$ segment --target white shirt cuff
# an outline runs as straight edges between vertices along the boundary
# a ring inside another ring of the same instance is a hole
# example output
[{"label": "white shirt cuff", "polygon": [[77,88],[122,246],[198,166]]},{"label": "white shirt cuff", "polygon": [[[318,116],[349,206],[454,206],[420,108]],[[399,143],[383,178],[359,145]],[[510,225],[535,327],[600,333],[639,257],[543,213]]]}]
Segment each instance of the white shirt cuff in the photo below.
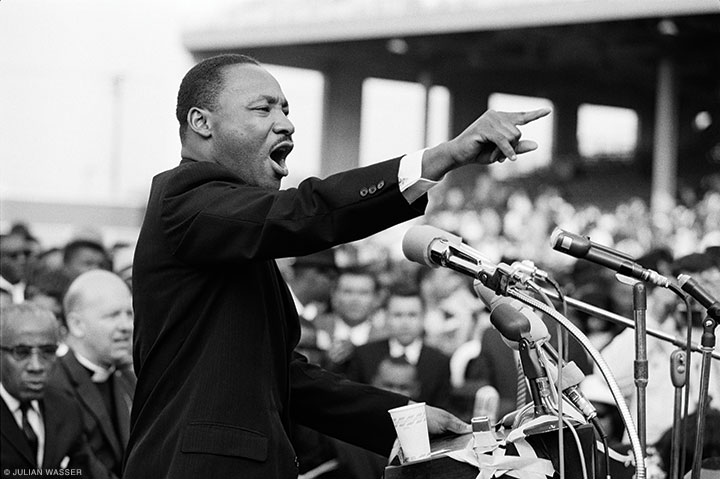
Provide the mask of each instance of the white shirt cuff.
[{"label": "white shirt cuff", "polygon": [[409,204],[414,202],[439,182],[430,180],[421,177],[422,173],[422,158],[426,149],[422,149],[404,156],[400,161],[398,173],[399,189]]}]

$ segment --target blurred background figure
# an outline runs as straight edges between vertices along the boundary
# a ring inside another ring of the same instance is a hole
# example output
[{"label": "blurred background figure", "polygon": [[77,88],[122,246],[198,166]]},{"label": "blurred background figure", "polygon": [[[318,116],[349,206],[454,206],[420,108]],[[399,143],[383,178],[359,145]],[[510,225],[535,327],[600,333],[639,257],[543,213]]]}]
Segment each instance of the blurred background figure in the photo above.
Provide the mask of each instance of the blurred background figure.
[{"label": "blurred background figure", "polygon": [[131,367],[133,316],[131,293],[126,283],[118,276],[111,272],[103,270],[92,270],[78,276],[71,284],[64,299],[64,306],[68,329],[67,344],[71,350],[61,358],[52,380],[53,384],[73,395],[82,406],[83,416],[83,427],[87,435],[91,449],[103,465],[109,478],[121,477],[122,460],[129,434],[131,408],[136,379]]},{"label": "blurred background figure", "polygon": [[3,297],[2,301],[6,304],[10,302],[19,303],[24,300],[24,293],[25,285],[28,269],[32,259],[33,254],[33,250],[27,236],[20,231],[12,231],[7,234],[0,236],[0,287]]},{"label": "blurred background figure", "polygon": [[330,299],[331,310],[315,318],[314,322],[317,338],[317,346],[325,352],[323,366],[332,371],[346,373],[348,366],[348,361],[356,347],[376,339],[386,337],[386,332],[377,324],[376,319],[380,305],[381,292],[378,280],[373,272],[363,267],[348,267],[340,271]]},{"label": "blurred background figure", "polygon": [[2,426],[0,433],[0,466],[4,471],[33,470],[40,468],[61,468],[78,469],[84,477],[104,477],[96,467],[82,428],[82,419],[79,407],[72,397],[49,385],[49,379],[57,360],[56,353],[59,336],[57,319],[48,311],[32,304],[8,305],[1,310],[0,321],[1,360],[0,393],[2,400],[0,411]]},{"label": "blurred background figure", "polygon": [[387,357],[378,364],[377,370],[370,383],[376,387],[406,395],[416,401],[419,401],[420,391],[421,387],[417,372],[416,366],[412,364],[402,357]]},{"label": "blurred background figure", "polygon": [[317,330],[314,321],[317,316],[327,313],[330,308],[331,293],[334,289],[338,274],[338,269],[335,259],[335,252],[333,248],[309,255],[295,258],[285,276],[295,300],[301,327],[301,336],[300,341],[296,349],[313,363],[320,364],[326,352],[318,347],[317,338]]},{"label": "blurred background figure", "polygon": [[74,278],[87,271],[98,269],[111,270],[111,260],[106,250],[102,244],[92,239],[77,239],[71,241],[65,245],[63,253],[63,261],[64,267],[70,277]]},{"label": "blurred background figure", "polygon": [[[448,408],[451,389],[450,380],[450,358],[441,351],[427,344],[424,339],[425,305],[417,287],[405,281],[392,286],[388,292],[385,307],[385,316],[388,338],[372,341],[356,348],[349,361],[347,374],[349,378],[360,382],[371,383],[380,372],[380,366],[389,358],[398,360],[396,364],[392,362],[386,364],[381,377],[389,381],[393,380],[392,373],[403,373],[408,374],[413,370],[418,390],[411,397],[416,400],[426,402],[431,405],[443,408]],[[402,371],[398,367],[401,362],[413,366]]]},{"label": "blurred background figure", "polygon": [[484,308],[472,290],[472,280],[446,268],[434,268],[424,267],[419,270],[419,281],[421,293],[426,306],[425,323],[426,343],[450,356],[456,351],[458,347],[472,338],[477,322],[477,315]]}]

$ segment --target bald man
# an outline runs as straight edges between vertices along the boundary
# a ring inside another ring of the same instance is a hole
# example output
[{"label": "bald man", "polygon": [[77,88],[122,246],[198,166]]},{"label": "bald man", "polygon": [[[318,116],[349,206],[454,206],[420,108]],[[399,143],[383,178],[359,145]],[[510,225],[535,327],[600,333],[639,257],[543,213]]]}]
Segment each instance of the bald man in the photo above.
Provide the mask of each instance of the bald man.
[{"label": "bald man", "polygon": [[52,379],[53,383],[72,393],[83,406],[83,423],[92,451],[105,466],[108,477],[117,478],[121,476],[122,460],[129,434],[129,420],[136,379],[130,366],[132,345],[133,315],[131,293],[126,283],[116,274],[103,270],[93,270],[81,274],[71,283],[64,298],[63,305],[67,322],[68,334],[65,340],[70,352],[61,358]]},{"label": "bald man", "polygon": [[87,477],[103,477],[96,467],[81,425],[82,419],[80,408],[72,397],[48,384],[48,379],[57,362],[56,351],[59,338],[59,325],[52,312],[28,303],[6,306],[0,314],[0,327],[1,357],[0,394],[2,398],[0,409],[0,467],[5,475],[16,475],[22,470],[66,470],[57,474]]}]

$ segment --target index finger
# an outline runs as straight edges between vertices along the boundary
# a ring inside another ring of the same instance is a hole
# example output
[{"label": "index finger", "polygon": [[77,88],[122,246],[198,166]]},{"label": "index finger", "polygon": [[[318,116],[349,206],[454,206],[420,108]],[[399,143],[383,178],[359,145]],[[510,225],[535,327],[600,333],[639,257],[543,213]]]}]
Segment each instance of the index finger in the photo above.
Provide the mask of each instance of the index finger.
[{"label": "index finger", "polygon": [[549,108],[543,108],[525,112],[520,112],[512,113],[513,117],[513,123],[516,125],[523,125],[535,120],[541,118],[550,114],[552,110]]}]

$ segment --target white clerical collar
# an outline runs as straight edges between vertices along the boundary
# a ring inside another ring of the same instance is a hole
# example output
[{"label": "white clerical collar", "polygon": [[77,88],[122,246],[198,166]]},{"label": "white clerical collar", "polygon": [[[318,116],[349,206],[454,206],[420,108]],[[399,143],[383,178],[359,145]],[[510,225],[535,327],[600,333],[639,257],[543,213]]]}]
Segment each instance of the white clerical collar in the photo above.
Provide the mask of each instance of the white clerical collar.
[{"label": "white clerical collar", "polygon": [[422,347],[422,340],[418,338],[408,345],[404,347],[396,338],[390,338],[389,343],[390,355],[394,358],[405,356],[410,364],[416,365],[419,359]]},{"label": "white clerical collar", "polygon": [[95,383],[102,383],[106,381],[114,372],[116,368],[107,369],[94,363],[77,352],[73,351],[76,358],[81,365],[93,373],[91,380]]}]

